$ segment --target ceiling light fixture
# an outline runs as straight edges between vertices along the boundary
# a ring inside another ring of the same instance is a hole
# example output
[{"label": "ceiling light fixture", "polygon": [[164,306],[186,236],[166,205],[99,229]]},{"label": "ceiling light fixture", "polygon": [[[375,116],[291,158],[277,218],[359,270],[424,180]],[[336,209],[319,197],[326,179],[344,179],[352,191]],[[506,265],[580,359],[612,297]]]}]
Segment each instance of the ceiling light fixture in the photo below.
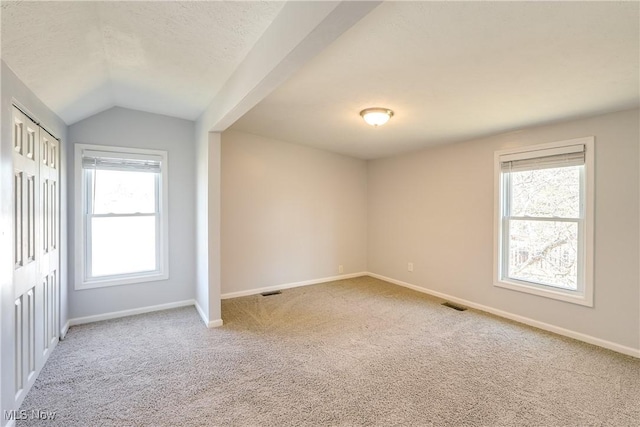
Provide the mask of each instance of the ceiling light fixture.
[{"label": "ceiling light fixture", "polygon": [[385,108],[368,108],[361,111],[360,114],[367,124],[377,127],[385,124],[394,114],[392,110]]}]

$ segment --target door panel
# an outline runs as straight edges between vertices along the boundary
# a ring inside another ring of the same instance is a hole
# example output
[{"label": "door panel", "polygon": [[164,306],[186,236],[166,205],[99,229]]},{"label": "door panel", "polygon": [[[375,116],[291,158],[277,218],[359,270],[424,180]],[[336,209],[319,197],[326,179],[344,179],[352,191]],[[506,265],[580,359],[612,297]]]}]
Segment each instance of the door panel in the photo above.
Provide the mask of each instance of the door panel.
[{"label": "door panel", "polygon": [[38,267],[36,245],[39,238],[39,229],[37,222],[39,193],[37,183],[39,179],[39,166],[36,161],[38,154],[39,126],[19,111],[14,110],[14,133],[13,137],[14,143],[13,163],[14,171],[14,212],[14,298],[21,296],[35,285],[38,275]]},{"label": "door panel", "polygon": [[58,339],[59,329],[59,292],[58,281],[59,249],[57,243],[59,239],[59,224],[58,201],[59,195],[58,162],[59,142],[45,130],[40,131],[40,145],[41,151],[47,153],[42,156],[42,163],[40,167],[40,178],[43,184],[41,215],[43,227],[41,235],[43,243],[40,264],[40,280],[47,285],[44,291],[45,299],[45,309],[46,315],[43,319],[45,346],[43,350],[45,354]]}]

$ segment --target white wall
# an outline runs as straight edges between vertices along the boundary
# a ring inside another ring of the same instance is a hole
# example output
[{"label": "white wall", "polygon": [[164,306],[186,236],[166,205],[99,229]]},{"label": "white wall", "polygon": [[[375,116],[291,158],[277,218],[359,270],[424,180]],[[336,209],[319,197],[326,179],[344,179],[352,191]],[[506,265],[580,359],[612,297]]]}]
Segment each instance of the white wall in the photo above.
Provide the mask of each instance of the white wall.
[{"label": "white wall", "polygon": [[[63,153],[69,150],[66,124],[35,96],[28,87],[24,85],[2,60],[1,67],[1,92],[0,175],[0,371],[0,425],[4,425],[4,410],[12,409],[13,399],[13,318],[13,279],[12,226],[12,182],[13,178],[12,155],[12,105],[15,100],[56,137],[60,138]],[[61,299],[60,306],[61,326],[66,322],[68,314],[66,287],[67,279],[66,254],[61,251]],[[61,244],[64,249],[66,243],[66,207],[61,205]],[[63,200],[66,195],[64,189],[66,165],[62,157],[61,168],[61,187]]]},{"label": "white wall", "polygon": [[334,276],[338,275],[338,264],[344,265],[344,274],[366,271],[366,187],[366,161],[236,131],[226,131],[222,136],[222,294],[246,291],[259,288]]},{"label": "white wall", "polygon": [[208,326],[220,326],[222,321],[221,316],[221,304],[220,300],[221,290],[221,177],[221,134],[216,132],[208,132],[208,187],[207,191],[208,217],[208,269],[208,297],[209,311]]},{"label": "white wall", "polygon": [[196,267],[196,282],[195,295],[196,305],[201,314],[208,323],[209,315],[209,233],[208,225],[209,221],[208,202],[208,191],[209,187],[208,178],[209,165],[208,160],[208,131],[201,129],[202,125],[199,120],[196,124],[196,133],[195,144],[196,182],[195,184],[196,196],[195,212],[196,216],[196,234],[195,239],[196,251],[195,255]]},{"label": "white wall", "polygon": [[[69,282],[70,319],[195,299],[195,255],[196,159],[194,137],[195,123],[191,121],[123,108],[115,107],[78,122],[69,127],[69,140],[72,144],[81,143],[167,150],[168,154],[169,176],[169,280],[91,289],[75,290],[73,277]],[[69,254],[72,263],[74,251],[74,199],[69,197]],[[68,194],[74,195],[73,168],[74,149],[68,149],[67,160],[70,166]]]},{"label": "white wall", "polygon": [[[370,161],[368,173],[369,240],[368,245],[368,265],[371,272],[439,292],[635,349],[640,348],[639,223],[639,111],[632,110],[534,128],[462,143],[441,146],[397,157]],[[494,150],[567,139],[595,135],[595,306],[591,308],[494,287],[492,283],[494,194],[493,167]],[[414,262],[414,273],[407,272],[407,262]]]},{"label": "white wall", "polygon": [[196,206],[196,235],[195,239],[196,253],[196,290],[195,294],[196,306],[207,327],[221,326],[220,279],[220,143],[220,133],[208,131],[209,126],[201,117],[196,123]]}]

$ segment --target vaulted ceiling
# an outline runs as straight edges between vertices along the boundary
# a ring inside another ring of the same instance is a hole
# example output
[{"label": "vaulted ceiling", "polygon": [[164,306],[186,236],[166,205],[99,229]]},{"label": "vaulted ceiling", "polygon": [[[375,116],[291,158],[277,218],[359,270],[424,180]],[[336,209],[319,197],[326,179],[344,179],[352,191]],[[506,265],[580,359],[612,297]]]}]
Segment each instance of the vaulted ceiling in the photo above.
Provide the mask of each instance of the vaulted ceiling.
[{"label": "vaulted ceiling", "polygon": [[2,1],[2,57],[17,75],[53,110],[69,124],[115,105],[195,120],[200,115],[282,8],[283,2],[105,2],[98,1],[44,2],[6,2]]},{"label": "vaulted ceiling", "polygon": [[[205,114],[217,114],[215,130],[235,129],[364,158],[377,158],[421,148],[544,123],[636,107],[640,101],[640,11],[638,2],[383,2],[216,2],[2,2],[2,59],[57,115],[70,124],[115,105],[195,120]],[[358,114],[361,109],[375,106],[389,107],[397,113],[387,125],[376,129],[365,125]]]}]

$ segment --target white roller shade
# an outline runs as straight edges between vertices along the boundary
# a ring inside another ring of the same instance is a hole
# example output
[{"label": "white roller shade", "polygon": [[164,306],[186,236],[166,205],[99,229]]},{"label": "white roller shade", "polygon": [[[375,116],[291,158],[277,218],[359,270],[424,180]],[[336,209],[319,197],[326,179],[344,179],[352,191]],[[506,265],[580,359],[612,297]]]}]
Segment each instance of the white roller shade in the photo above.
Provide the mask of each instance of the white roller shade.
[{"label": "white roller shade", "polygon": [[585,146],[581,144],[565,147],[511,154],[500,156],[500,163],[502,172],[512,172],[541,169],[555,168],[584,165],[585,161]]},{"label": "white roller shade", "polygon": [[130,171],[143,172],[160,173],[161,169],[162,157],[160,156],[131,153],[122,153],[106,151],[84,150],[82,154],[82,169],[116,170],[121,171]]}]

